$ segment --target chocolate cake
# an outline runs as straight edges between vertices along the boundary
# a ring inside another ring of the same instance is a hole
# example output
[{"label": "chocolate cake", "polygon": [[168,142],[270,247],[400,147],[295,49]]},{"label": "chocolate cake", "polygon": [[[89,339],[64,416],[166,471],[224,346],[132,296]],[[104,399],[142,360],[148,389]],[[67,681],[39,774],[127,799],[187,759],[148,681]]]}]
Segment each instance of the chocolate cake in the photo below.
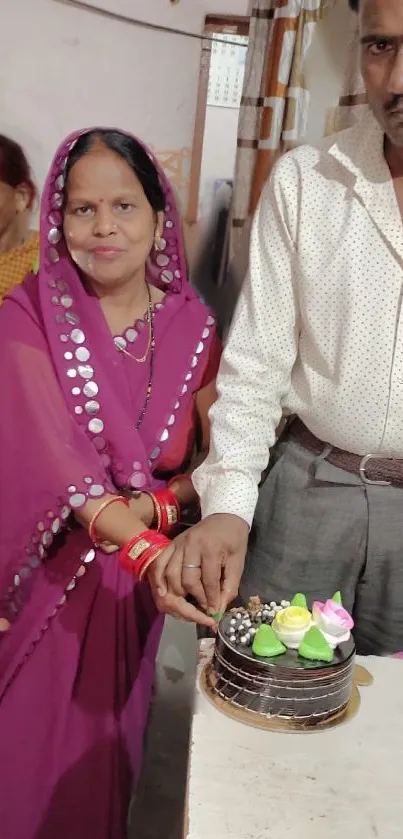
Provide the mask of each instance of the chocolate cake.
[{"label": "chocolate cake", "polygon": [[309,611],[304,594],[296,594],[292,601],[264,604],[257,598],[252,598],[247,609],[235,609],[225,614],[219,625],[212,664],[207,677],[211,691],[233,707],[269,719],[276,718],[293,727],[313,727],[333,718],[341,718],[347,707],[352,694],[355,656],[355,647],[351,632],[353,621],[342,605],[340,592],[325,603],[316,602]]}]

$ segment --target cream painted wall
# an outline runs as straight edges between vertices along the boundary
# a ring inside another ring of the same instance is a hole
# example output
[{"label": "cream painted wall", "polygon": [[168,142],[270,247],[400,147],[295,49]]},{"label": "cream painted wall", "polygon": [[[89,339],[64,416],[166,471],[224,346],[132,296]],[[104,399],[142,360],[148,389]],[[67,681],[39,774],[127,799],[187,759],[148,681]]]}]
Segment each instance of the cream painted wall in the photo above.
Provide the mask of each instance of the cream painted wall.
[{"label": "cream painted wall", "polygon": [[200,182],[199,207],[199,217],[209,213],[214,202],[214,191],[215,181],[221,179],[233,180],[236,159],[239,109],[218,107],[209,105],[206,110],[206,118]]},{"label": "cream painted wall", "polygon": [[[22,143],[30,156],[38,183],[42,185],[49,162],[59,141],[75,128],[97,124],[115,125],[135,132],[159,152],[174,151],[173,171],[167,170],[185,200],[193,135],[201,46],[198,40],[148,30],[108,19],[94,13],[62,5],[52,0],[3,0],[0,4],[0,46],[4,80],[0,86],[0,131],[14,137]],[[165,0],[86,0],[110,10],[148,21],[201,33],[205,15],[212,13],[247,14],[249,0],[181,0],[176,6]]]},{"label": "cream painted wall", "polygon": [[307,142],[314,142],[320,139],[325,132],[327,119],[330,113],[336,106],[343,87],[344,76],[348,58],[348,52],[354,27],[354,17],[349,9],[347,0],[333,0],[333,6],[328,12],[325,18],[318,24],[305,66],[305,75],[310,95],[310,103],[306,135]]},{"label": "cream painted wall", "polygon": [[[11,3],[0,1],[0,47],[4,71],[0,91],[0,131],[11,134],[22,143],[30,156],[39,185],[43,183],[47,167],[58,142],[74,128],[94,124],[113,124],[134,131],[159,152],[174,152],[172,164],[167,170],[185,204],[190,163],[200,59],[200,42],[179,36],[146,30],[63,5],[51,0],[15,0]],[[336,104],[342,84],[351,19],[346,0],[336,0],[333,9],[319,26],[305,68],[311,95],[306,139],[310,141],[318,140],[324,131],[328,110]],[[146,21],[201,33],[205,14],[247,14],[250,0],[180,0],[175,6],[167,0],[85,0],[89,3]],[[214,170],[220,152],[212,147],[211,166]]]},{"label": "cream painted wall", "polygon": [[201,31],[205,16],[210,14],[243,15],[247,14],[249,7],[249,0],[179,0],[175,3],[171,3],[170,0],[85,0],[86,3],[127,16],[139,18],[150,23],[179,28],[198,33]]}]

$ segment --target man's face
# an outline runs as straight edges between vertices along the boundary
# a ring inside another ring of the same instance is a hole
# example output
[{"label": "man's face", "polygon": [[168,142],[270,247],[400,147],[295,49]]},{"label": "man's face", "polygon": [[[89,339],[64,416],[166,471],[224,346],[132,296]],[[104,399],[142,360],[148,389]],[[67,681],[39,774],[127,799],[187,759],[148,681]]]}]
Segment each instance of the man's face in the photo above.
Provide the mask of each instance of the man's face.
[{"label": "man's face", "polygon": [[393,145],[403,147],[403,0],[360,0],[359,16],[361,47],[361,67],[369,102],[373,112]]}]

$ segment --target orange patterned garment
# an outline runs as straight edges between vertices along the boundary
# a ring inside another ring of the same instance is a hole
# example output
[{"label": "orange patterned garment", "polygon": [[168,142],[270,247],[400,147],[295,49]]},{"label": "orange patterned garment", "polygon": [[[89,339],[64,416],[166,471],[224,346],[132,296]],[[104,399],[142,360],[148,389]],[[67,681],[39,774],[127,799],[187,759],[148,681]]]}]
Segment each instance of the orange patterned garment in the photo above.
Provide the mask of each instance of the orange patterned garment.
[{"label": "orange patterned garment", "polygon": [[37,269],[39,254],[39,234],[35,233],[29,240],[19,247],[11,251],[0,254],[0,304],[7,293],[16,285],[21,282],[30,271]]}]

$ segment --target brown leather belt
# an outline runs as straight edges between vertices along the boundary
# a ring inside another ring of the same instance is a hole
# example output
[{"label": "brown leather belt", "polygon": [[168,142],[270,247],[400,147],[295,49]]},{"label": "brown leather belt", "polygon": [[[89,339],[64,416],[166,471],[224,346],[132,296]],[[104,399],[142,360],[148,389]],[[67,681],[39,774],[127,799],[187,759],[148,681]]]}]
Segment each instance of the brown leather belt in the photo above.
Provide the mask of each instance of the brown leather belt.
[{"label": "brown leather belt", "polygon": [[[333,446],[324,459],[331,464],[359,477],[366,484],[403,486],[403,459],[386,458],[375,454],[370,454],[363,456],[345,451]],[[289,425],[288,438],[298,443],[309,451],[319,456],[330,446],[313,435],[298,417]]]}]

